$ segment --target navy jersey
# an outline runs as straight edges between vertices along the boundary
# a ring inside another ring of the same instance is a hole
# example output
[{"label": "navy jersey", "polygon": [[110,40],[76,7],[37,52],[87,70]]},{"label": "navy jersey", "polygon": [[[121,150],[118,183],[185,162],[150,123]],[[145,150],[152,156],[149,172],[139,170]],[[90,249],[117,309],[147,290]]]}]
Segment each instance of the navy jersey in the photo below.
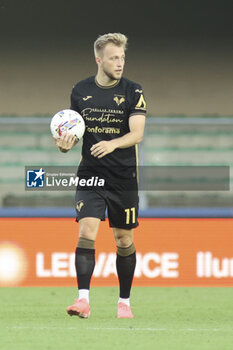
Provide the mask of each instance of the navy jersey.
[{"label": "navy jersey", "polygon": [[144,98],[142,89],[140,85],[125,78],[121,78],[116,84],[109,87],[101,86],[96,82],[94,75],[76,84],[72,90],[71,99],[71,109],[76,111],[81,114],[85,121],[86,129],[83,137],[82,158],[81,165],[93,167],[106,167],[122,174],[122,171],[116,169],[123,169],[129,167],[136,166],[137,158],[135,146],[127,148],[118,148],[111,153],[99,159],[91,155],[90,147],[100,141],[109,140],[123,136],[129,132],[129,120],[130,116],[138,114],[142,115],[146,115],[146,103]]}]

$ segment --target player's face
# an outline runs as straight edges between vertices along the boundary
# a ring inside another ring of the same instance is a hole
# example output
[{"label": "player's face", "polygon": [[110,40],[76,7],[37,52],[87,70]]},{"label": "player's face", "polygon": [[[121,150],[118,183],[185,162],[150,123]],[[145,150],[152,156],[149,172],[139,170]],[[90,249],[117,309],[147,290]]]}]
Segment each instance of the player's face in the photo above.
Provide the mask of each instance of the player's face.
[{"label": "player's face", "polygon": [[99,65],[100,65],[100,68],[105,75],[112,80],[117,80],[121,79],[123,72],[125,61],[125,53],[123,48],[115,45],[111,43],[108,43],[105,47],[102,53]]}]

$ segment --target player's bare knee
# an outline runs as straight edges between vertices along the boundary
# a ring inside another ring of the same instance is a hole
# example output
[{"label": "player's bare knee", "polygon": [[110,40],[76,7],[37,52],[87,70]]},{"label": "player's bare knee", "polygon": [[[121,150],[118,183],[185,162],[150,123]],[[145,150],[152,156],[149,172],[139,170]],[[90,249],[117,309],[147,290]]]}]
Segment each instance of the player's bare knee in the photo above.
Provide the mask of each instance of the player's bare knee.
[{"label": "player's bare knee", "polygon": [[127,230],[115,228],[113,228],[113,229],[115,240],[117,247],[127,248],[128,247],[133,243],[133,231],[131,230]]},{"label": "player's bare knee", "polygon": [[132,242],[132,237],[124,235],[122,236],[116,237],[116,245],[119,247],[126,248],[131,245],[133,241]]},{"label": "player's bare knee", "polygon": [[81,248],[90,249],[94,249],[95,241],[95,236],[88,226],[84,226],[80,229],[79,236],[77,247]]},{"label": "player's bare knee", "polygon": [[93,240],[94,233],[90,226],[86,225],[82,225],[84,226],[80,227],[79,236],[79,240],[80,238],[84,239],[88,239]]},{"label": "player's bare knee", "polygon": [[98,230],[99,224],[99,220],[94,220],[89,218],[85,218],[80,220],[79,233],[79,239],[82,238],[82,239],[93,240],[95,241]]}]

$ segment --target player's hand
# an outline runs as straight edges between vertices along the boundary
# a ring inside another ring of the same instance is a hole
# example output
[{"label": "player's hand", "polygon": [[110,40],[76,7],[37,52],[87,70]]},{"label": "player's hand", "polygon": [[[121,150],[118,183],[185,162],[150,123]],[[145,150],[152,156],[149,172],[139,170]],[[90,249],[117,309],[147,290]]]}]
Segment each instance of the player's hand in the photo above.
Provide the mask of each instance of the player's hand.
[{"label": "player's hand", "polygon": [[54,137],[54,141],[57,146],[60,150],[61,152],[65,153],[69,151],[73,146],[77,144],[77,140],[76,140],[75,136],[72,135],[68,133],[63,133],[60,138],[58,138]]},{"label": "player's hand", "polygon": [[90,148],[91,154],[93,156],[99,158],[101,158],[110,153],[114,151],[116,147],[112,141],[101,141],[95,144]]}]

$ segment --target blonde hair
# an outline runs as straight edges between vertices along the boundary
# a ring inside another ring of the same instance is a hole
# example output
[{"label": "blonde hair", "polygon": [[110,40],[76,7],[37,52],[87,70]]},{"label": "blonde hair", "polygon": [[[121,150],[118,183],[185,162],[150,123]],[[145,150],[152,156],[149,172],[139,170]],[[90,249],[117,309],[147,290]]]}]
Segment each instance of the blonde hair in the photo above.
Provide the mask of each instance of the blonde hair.
[{"label": "blonde hair", "polygon": [[124,52],[127,48],[127,43],[128,39],[124,34],[118,33],[107,33],[109,34],[100,35],[94,43],[94,53],[96,58],[105,47],[108,43],[112,43],[117,46],[121,47],[122,46],[124,50]]}]

